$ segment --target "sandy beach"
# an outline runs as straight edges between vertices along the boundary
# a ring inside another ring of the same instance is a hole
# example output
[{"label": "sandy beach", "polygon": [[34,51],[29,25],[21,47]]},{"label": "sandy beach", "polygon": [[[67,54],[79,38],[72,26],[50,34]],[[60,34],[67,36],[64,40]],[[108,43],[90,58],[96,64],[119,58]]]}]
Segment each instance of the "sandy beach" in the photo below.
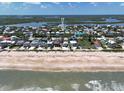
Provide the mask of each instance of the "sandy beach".
[{"label": "sandy beach", "polygon": [[0,70],[20,70],[25,71],[23,70],[36,71],[42,71],[59,72],[90,72],[109,71],[111,72],[124,71],[124,52],[120,52],[114,53],[116,52],[32,52],[34,51],[26,52],[18,52],[14,51],[9,52],[5,51],[4,52],[0,52]]}]

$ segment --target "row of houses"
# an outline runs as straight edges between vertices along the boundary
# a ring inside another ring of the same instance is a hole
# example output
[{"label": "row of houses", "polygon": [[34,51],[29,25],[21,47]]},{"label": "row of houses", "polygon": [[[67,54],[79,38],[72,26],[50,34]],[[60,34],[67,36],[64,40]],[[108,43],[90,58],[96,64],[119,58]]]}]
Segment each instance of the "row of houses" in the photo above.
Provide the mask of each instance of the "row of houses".
[{"label": "row of houses", "polygon": [[[64,30],[59,26],[55,25],[56,26],[46,25],[48,26],[34,27],[29,26],[27,27],[22,27],[10,26],[6,26],[0,27],[0,48],[3,49],[8,49],[31,50],[45,50],[43,49],[52,50],[70,50],[83,49],[85,45],[86,46],[85,48],[91,48],[100,50],[105,49],[123,49],[124,47],[124,27],[122,26],[110,26],[90,25],[92,26],[86,25],[73,25],[66,26]],[[87,46],[88,44],[83,43],[85,42],[90,44]]]},{"label": "row of houses", "polygon": [[[0,47],[1,49],[10,48],[8,49],[14,48],[16,47],[17,49],[22,50],[28,49],[29,50],[36,50],[34,49],[41,50],[45,49],[56,50],[65,50],[76,49],[78,48],[78,44],[76,39],[73,39],[73,41],[70,37],[70,39],[66,38],[52,38],[48,40],[48,38],[44,38],[40,39],[42,38],[37,38],[30,40],[24,40],[16,37],[16,36],[12,36],[9,38],[5,39],[5,36],[0,42]],[[13,38],[15,37],[16,39]]]}]

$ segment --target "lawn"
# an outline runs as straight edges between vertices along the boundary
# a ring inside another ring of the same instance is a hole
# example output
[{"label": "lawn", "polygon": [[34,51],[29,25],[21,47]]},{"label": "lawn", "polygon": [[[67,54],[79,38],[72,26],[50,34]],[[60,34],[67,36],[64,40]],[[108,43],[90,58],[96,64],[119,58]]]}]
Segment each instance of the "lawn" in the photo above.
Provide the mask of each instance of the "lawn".
[{"label": "lawn", "polygon": [[78,39],[78,42],[81,47],[85,49],[91,48],[91,42],[87,39],[89,38],[84,38],[82,39]]}]

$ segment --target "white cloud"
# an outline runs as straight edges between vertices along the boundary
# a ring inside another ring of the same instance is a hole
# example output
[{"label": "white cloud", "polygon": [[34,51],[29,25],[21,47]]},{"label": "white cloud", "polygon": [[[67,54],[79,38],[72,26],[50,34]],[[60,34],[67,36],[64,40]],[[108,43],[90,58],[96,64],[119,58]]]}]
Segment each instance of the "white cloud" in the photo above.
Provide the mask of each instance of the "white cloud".
[{"label": "white cloud", "polygon": [[69,7],[74,8],[77,6],[73,5],[72,4],[72,3],[68,3]]},{"label": "white cloud", "polygon": [[42,3],[39,2],[26,2],[24,3],[31,4],[35,4],[38,5]]},{"label": "white cloud", "polygon": [[74,4],[70,3],[68,3],[69,7],[73,8],[77,8],[78,6]]},{"label": "white cloud", "polygon": [[89,3],[94,6],[97,6],[97,3],[93,2]]},{"label": "white cloud", "polygon": [[13,2],[0,2],[0,6],[1,4],[3,8],[4,6],[4,9],[9,9],[12,3]]},{"label": "white cloud", "polygon": [[24,3],[20,6],[16,7],[16,10],[19,9],[25,10],[30,9],[31,5],[27,4],[29,3]]},{"label": "white cloud", "polygon": [[111,2],[107,2],[108,6],[109,5],[113,4]]},{"label": "white cloud", "polygon": [[0,2],[0,4],[7,5],[9,5],[13,3],[11,2]]},{"label": "white cloud", "polygon": [[70,3],[67,4],[71,7],[72,7],[74,6]]},{"label": "white cloud", "polygon": [[124,6],[124,3],[121,3],[120,6]]},{"label": "white cloud", "polygon": [[32,6],[30,4],[40,5],[38,6],[41,8],[45,8],[43,9],[47,8],[47,6],[40,2],[26,2],[22,4],[24,5],[23,6],[24,8],[22,9],[28,9]]},{"label": "white cloud", "polygon": [[43,5],[41,5],[40,8],[47,8],[47,6]]},{"label": "white cloud", "polygon": [[54,4],[60,4],[60,2],[51,2]]}]

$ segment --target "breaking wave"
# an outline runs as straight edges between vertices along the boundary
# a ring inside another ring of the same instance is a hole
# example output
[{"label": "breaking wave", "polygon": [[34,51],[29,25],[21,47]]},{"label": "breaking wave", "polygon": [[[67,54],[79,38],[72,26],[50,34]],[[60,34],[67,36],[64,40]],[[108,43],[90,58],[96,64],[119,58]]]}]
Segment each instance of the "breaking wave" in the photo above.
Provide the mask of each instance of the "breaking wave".
[{"label": "breaking wave", "polygon": [[92,90],[95,91],[123,91],[124,89],[124,83],[119,83],[115,81],[105,82],[104,82],[101,80],[92,80],[85,84],[85,88],[86,86],[87,88]]},{"label": "breaking wave", "polygon": [[6,86],[0,86],[0,91],[12,90],[15,91],[60,91],[56,88],[58,87],[56,86],[53,88],[49,87],[45,88],[37,87],[31,86],[33,87],[26,87],[15,89],[14,89],[10,86],[4,85]]}]

